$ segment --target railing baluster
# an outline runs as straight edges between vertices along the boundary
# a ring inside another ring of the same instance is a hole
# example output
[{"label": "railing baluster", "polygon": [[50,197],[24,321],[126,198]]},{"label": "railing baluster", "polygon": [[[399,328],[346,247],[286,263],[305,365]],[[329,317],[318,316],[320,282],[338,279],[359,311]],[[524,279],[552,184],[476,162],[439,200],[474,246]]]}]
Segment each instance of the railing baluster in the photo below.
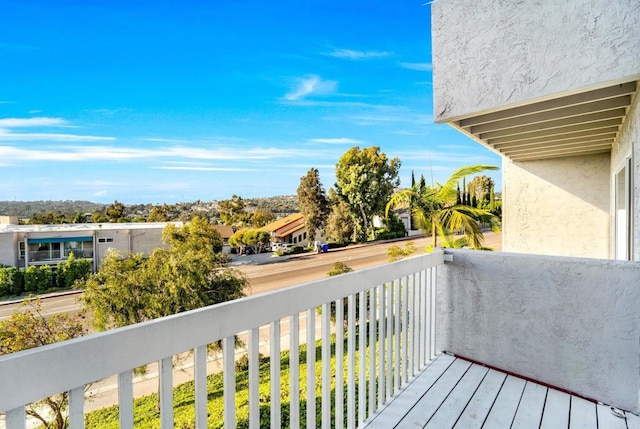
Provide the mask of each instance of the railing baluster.
[{"label": "railing baluster", "polygon": [[195,417],[196,429],[206,429],[208,425],[207,419],[208,419],[207,405],[208,401],[207,386],[207,345],[202,345],[194,349],[194,381],[195,403]]},{"label": "railing baluster", "polygon": [[366,395],[367,391],[366,376],[366,304],[366,291],[359,292],[359,315],[358,328],[359,350],[358,392],[358,426],[364,421],[366,412]]},{"label": "railing baluster", "polygon": [[260,429],[260,415],[259,392],[259,386],[260,382],[259,377],[259,367],[260,363],[259,354],[259,328],[257,327],[250,330],[249,347],[249,386],[249,425],[250,429]]},{"label": "railing baluster", "polygon": [[394,370],[394,374],[393,395],[399,390],[400,386],[401,363],[400,358],[401,337],[400,326],[401,317],[400,310],[401,284],[399,279],[395,282],[394,297]]},{"label": "railing baluster", "polygon": [[385,385],[385,373],[386,366],[385,353],[386,335],[385,331],[386,311],[386,307],[385,303],[386,299],[386,285],[382,284],[379,288],[379,295],[380,303],[378,311],[379,351],[378,378],[378,407],[380,407],[386,402]]},{"label": "railing baluster", "polygon": [[392,396],[393,384],[393,301],[395,282],[391,281],[387,286],[387,306],[386,323],[387,321],[386,334],[387,338],[386,351],[387,355],[386,360],[386,398],[387,402]]},{"label": "railing baluster", "polygon": [[428,317],[427,310],[429,306],[430,294],[428,293],[427,282],[427,270],[420,272],[421,278],[421,295],[422,295],[420,303],[421,321],[421,336],[420,336],[422,344],[420,354],[420,367],[422,368],[428,360],[428,352],[430,344],[429,328],[427,318]]},{"label": "railing baluster", "polygon": [[270,330],[270,413],[271,429],[279,429],[281,426],[281,407],[280,394],[281,390],[280,375],[280,320],[271,322]]},{"label": "railing baluster", "polygon": [[290,342],[290,399],[290,429],[299,429],[300,425],[300,388],[299,365],[299,314],[296,313],[290,316],[289,328]]},{"label": "railing baluster", "polygon": [[356,427],[355,391],[356,384],[355,383],[355,295],[349,295],[348,300],[348,345],[347,343],[348,351],[347,371],[348,375],[347,392],[347,414],[348,418],[347,427],[352,428]]},{"label": "railing baluster", "polygon": [[235,344],[235,338],[233,336],[223,338],[223,387],[224,407],[224,429],[235,429],[236,425],[235,394],[235,352],[234,348]]},{"label": "railing baluster", "polygon": [[122,429],[133,429],[133,371],[129,370],[121,373],[118,376],[118,393],[119,415],[119,427]]},{"label": "railing baluster", "polygon": [[21,406],[11,410],[7,411],[6,416],[6,429],[26,429],[26,420],[25,407]]},{"label": "railing baluster", "polygon": [[172,381],[173,370],[172,357],[167,357],[160,360],[159,365],[160,400],[160,407],[161,429],[173,429],[174,425],[173,406],[173,379]]},{"label": "railing baluster", "polygon": [[344,300],[341,298],[335,302],[336,309],[335,313],[336,327],[335,366],[336,375],[335,394],[335,420],[334,424],[336,429],[342,429],[344,422],[344,310],[343,306]]},{"label": "railing baluster", "polygon": [[369,300],[369,315],[368,319],[369,327],[369,368],[368,372],[369,380],[369,390],[368,415],[370,416],[375,412],[376,406],[376,342],[376,312],[377,308],[376,301],[377,293],[376,295],[377,287],[375,287],[369,290],[370,295]]},{"label": "railing baluster", "polygon": [[430,314],[429,332],[430,344],[430,353],[428,357],[428,361],[432,360],[435,356],[436,352],[436,315],[435,311],[436,305],[436,290],[437,274],[436,267],[433,267],[428,270],[431,275],[429,284],[430,294],[431,295],[429,312]]},{"label": "railing baluster", "polygon": [[315,400],[316,396],[315,391],[316,390],[315,377],[316,350],[315,341],[315,307],[306,311],[306,336],[307,354],[306,358],[307,368],[307,385],[306,410],[307,428],[316,428],[316,407]]},{"label": "railing baluster", "polygon": [[409,313],[408,331],[409,345],[408,351],[409,371],[409,378],[411,379],[416,374],[415,365],[416,357],[415,324],[416,319],[415,308],[415,274],[411,274],[409,277],[408,288],[409,286],[409,299],[408,303]]},{"label": "railing baluster", "polygon": [[402,289],[402,308],[401,312],[402,316],[401,336],[402,342],[401,352],[402,356],[401,373],[401,385],[403,386],[408,381],[409,373],[409,369],[408,364],[411,356],[408,354],[409,348],[409,336],[408,313],[408,297],[409,281],[408,277],[404,277],[401,281]]},{"label": "railing baluster", "polygon": [[322,306],[322,331],[321,335],[322,337],[322,428],[331,429],[331,350],[330,337],[331,333],[330,316],[330,310],[331,304],[327,303]]},{"label": "railing baluster", "polygon": [[69,413],[69,429],[84,429],[84,386],[82,386],[69,391],[69,401],[68,405]]}]

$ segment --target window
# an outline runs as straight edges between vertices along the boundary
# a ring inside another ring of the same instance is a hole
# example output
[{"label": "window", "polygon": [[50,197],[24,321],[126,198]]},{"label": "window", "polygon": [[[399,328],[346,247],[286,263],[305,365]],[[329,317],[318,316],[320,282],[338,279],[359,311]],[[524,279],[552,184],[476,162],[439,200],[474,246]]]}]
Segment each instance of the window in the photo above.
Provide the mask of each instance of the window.
[{"label": "window", "polygon": [[20,241],[18,244],[18,248],[19,260],[23,260],[25,259],[26,249],[26,245],[24,241]]},{"label": "window", "polygon": [[621,169],[615,174],[614,181],[614,245],[615,259],[624,260],[632,260],[633,256],[632,221],[632,202],[633,179],[631,158],[627,158]]},{"label": "window", "polygon": [[98,239],[98,243],[112,243],[114,242],[114,238],[110,237],[106,237],[108,238],[100,238]]}]

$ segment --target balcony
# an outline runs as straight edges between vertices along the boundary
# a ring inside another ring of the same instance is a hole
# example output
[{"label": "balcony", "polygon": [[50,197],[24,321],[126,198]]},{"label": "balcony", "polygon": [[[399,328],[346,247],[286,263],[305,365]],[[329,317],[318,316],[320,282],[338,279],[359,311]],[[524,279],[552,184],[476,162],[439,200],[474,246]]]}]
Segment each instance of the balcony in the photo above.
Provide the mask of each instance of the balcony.
[{"label": "balcony", "polygon": [[[133,368],[158,361],[160,417],[161,428],[174,428],[173,388],[174,384],[173,357],[193,350],[195,428],[207,428],[207,344],[222,340],[222,368],[224,380],[224,427],[260,427],[260,419],[274,427],[298,427],[305,418],[307,427],[388,427],[412,425],[440,427],[505,427],[522,424],[538,427],[564,419],[567,427],[585,421],[584,427],[640,427],[640,421],[633,413],[640,412],[640,265],[629,262],[456,250],[434,253],[164,318],[0,358],[0,411],[6,412],[7,429],[25,428],[25,405],[56,393],[70,391],[70,428],[84,428],[85,386],[106,377],[117,377],[120,427],[133,428]],[[236,335],[245,339],[249,357],[248,418],[236,414],[235,358],[240,355],[234,346]],[[261,411],[259,351],[270,355],[270,412]],[[282,350],[290,349],[290,379],[280,379]],[[291,394],[287,404],[281,402],[283,385],[300,394]],[[300,343],[308,345],[309,354],[299,356]],[[301,362],[307,364],[306,375],[299,380]],[[336,317],[330,317],[333,303]],[[260,338],[267,331],[267,342]]]},{"label": "balcony", "polygon": [[76,259],[93,259],[93,250],[76,250],[66,251],[66,253],[63,253],[59,250],[41,250],[37,251],[29,251],[29,262],[33,264],[33,263],[54,262],[54,263],[66,261],[71,253],[73,254]]}]

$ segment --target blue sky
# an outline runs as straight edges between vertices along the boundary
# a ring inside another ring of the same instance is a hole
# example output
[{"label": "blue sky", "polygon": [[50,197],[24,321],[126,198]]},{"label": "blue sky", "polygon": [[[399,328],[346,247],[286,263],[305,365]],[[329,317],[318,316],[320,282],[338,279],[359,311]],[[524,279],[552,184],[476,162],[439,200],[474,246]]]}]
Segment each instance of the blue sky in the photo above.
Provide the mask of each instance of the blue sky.
[{"label": "blue sky", "polygon": [[[3,3],[0,27],[0,200],[87,200],[99,202],[154,203],[225,199],[236,193],[244,198],[295,194],[300,178],[311,168],[318,168],[325,188],[333,186],[336,161],[351,146],[380,146],[383,152],[402,161],[401,184],[410,185],[411,170],[430,181],[443,181],[459,166],[476,163],[499,165],[501,158],[447,126],[432,124],[430,8],[424,1],[280,0],[273,2],[247,0],[219,1],[22,0]],[[500,172],[490,174],[501,190]]]}]

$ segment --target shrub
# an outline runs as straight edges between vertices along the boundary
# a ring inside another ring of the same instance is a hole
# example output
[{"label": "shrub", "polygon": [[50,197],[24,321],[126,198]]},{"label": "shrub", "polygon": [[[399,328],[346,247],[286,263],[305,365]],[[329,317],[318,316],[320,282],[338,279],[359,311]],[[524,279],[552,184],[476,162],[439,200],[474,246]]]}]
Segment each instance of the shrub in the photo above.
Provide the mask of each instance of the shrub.
[{"label": "shrub", "polygon": [[409,256],[413,254],[417,249],[413,244],[413,242],[407,242],[404,248],[398,247],[400,246],[394,245],[390,246],[387,252],[389,262],[391,262],[399,260]]},{"label": "shrub", "polygon": [[24,290],[27,292],[45,292],[50,286],[52,278],[51,270],[48,265],[40,266],[35,266],[31,265],[24,272]]},{"label": "shrub", "polygon": [[353,269],[344,263],[339,261],[334,263],[332,268],[328,273],[327,271],[327,276],[334,276],[346,273],[353,271]]},{"label": "shrub", "polygon": [[304,251],[304,247],[302,246],[293,246],[291,249],[290,253],[292,254],[296,254],[303,253]]},{"label": "shrub", "polygon": [[20,295],[24,293],[24,271],[18,269],[14,267],[5,267],[6,279],[8,290],[8,294],[16,296]]}]

